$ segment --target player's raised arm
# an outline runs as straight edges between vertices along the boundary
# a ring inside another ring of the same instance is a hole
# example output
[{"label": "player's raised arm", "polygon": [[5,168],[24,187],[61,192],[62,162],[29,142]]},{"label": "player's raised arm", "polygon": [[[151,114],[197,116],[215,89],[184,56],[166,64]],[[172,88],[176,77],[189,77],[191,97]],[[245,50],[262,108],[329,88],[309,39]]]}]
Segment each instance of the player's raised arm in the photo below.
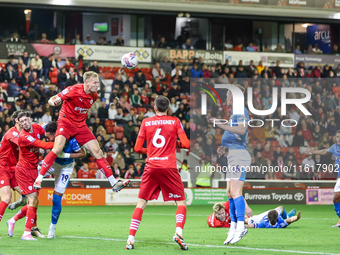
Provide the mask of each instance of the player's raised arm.
[{"label": "player's raised arm", "polygon": [[52,97],[48,100],[48,103],[52,106],[58,106],[62,103],[62,99],[57,95],[56,95]]},{"label": "player's raised arm", "polygon": [[299,211],[296,216],[293,216],[285,220],[286,223],[290,224],[297,221],[301,218],[301,211]]},{"label": "player's raised arm", "polygon": [[304,152],[308,155],[312,155],[314,154],[321,155],[326,155],[329,151],[329,149],[315,150],[311,150],[308,146],[308,149]]},{"label": "player's raised arm", "polygon": [[81,150],[77,151],[78,152],[68,153],[62,152],[57,156],[60,158],[69,158],[73,159],[78,158],[82,158],[86,157],[87,153],[85,148],[83,147],[82,146]]},{"label": "player's raised arm", "polygon": [[136,143],[134,149],[134,150],[136,153],[145,154],[147,153],[147,149],[145,148],[143,148],[144,140],[146,139],[138,137],[136,141]]}]

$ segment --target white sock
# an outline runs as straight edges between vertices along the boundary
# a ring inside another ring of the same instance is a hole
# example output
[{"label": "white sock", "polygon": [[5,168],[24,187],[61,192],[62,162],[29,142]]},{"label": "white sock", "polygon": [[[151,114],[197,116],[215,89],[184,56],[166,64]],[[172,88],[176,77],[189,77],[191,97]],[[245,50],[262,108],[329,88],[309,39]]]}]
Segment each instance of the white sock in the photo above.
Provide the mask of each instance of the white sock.
[{"label": "white sock", "polygon": [[235,222],[231,222],[230,229],[236,229],[237,223]]},{"label": "white sock", "polygon": [[245,228],[244,225],[244,221],[237,221],[237,230],[241,231]]},{"label": "white sock", "polygon": [[129,235],[127,242],[128,241],[130,241],[133,245],[134,241],[134,238],[136,238],[132,235]]},{"label": "white sock", "polygon": [[24,236],[29,235],[31,235],[31,231],[24,231],[24,235],[23,233]]},{"label": "white sock", "polygon": [[176,233],[181,236],[182,236],[183,229],[179,227],[176,227]]},{"label": "white sock", "polygon": [[12,218],[8,221],[12,223],[16,223],[15,219],[14,218],[13,216]]},{"label": "white sock", "polygon": [[119,181],[117,180],[112,176],[114,175],[112,175],[108,177],[108,179],[112,187]]},{"label": "white sock", "polygon": [[50,225],[50,229],[56,229],[56,224],[51,223]]}]

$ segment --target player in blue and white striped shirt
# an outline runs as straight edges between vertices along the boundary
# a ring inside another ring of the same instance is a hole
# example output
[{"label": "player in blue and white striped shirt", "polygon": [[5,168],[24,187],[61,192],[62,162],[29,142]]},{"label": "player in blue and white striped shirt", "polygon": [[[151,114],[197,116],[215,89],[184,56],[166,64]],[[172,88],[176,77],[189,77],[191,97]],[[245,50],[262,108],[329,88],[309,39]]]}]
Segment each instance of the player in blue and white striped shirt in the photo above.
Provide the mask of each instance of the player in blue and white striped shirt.
[{"label": "player in blue and white striped shirt", "polygon": [[[55,187],[53,195],[53,200],[52,215],[51,224],[48,233],[47,238],[54,238],[55,236],[56,225],[58,221],[62,208],[61,203],[62,197],[67,187],[72,173],[74,168],[75,162],[75,158],[80,158],[86,156],[86,152],[84,148],[81,148],[75,138],[68,141],[65,145],[62,151],[58,156],[49,171],[54,173],[55,177]],[[54,141],[55,135],[55,131],[57,127],[57,122],[51,122],[44,126],[45,134],[48,141]]]},{"label": "player in blue and white striped shirt", "polygon": [[331,153],[334,155],[335,161],[335,168],[334,172],[338,172],[338,178],[336,184],[334,188],[334,195],[333,199],[334,207],[336,213],[339,218],[339,222],[331,227],[340,227],[340,172],[340,143],[340,130],[338,130],[335,135],[336,139],[336,143],[332,145],[329,149],[315,150],[311,150],[309,147],[305,153],[307,154],[311,154],[326,155],[327,153]]}]

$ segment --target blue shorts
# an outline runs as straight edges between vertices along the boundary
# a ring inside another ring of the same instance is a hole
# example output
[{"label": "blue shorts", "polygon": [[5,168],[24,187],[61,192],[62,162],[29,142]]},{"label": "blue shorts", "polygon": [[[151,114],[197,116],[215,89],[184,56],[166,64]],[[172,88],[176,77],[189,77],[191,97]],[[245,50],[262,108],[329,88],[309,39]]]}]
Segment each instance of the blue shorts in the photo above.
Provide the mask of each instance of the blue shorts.
[{"label": "blue shorts", "polygon": [[245,181],[246,177],[246,174],[249,169],[251,162],[251,157],[248,151],[247,150],[239,149],[230,149],[227,157],[228,163],[228,167],[226,177],[226,181],[235,180]]}]

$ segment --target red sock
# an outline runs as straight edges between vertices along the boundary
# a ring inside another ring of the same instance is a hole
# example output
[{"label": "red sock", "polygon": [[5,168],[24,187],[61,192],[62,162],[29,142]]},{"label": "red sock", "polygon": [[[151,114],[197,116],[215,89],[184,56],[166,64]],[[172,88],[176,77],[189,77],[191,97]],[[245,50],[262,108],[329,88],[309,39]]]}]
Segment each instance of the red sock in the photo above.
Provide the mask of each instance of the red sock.
[{"label": "red sock", "polygon": [[34,223],[35,218],[36,216],[37,208],[30,206],[27,211],[26,221],[25,226],[25,231],[31,231],[32,226]]},{"label": "red sock", "polygon": [[176,228],[179,227],[183,229],[186,221],[186,214],[187,210],[186,206],[180,205],[177,207],[176,216]]},{"label": "red sock", "polygon": [[104,173],[107,178],[113,175],[111,168],[109,164],[105,158],[104,157],[100,159],[95,160],[97,161],[96,162],[98,166],[98,168]]},{"label": "red sock", "polygon": [[16,221],[26,216],[27,212],[27,205],[26,205],[20,209],[18,213],[14,216],[14,220]]},{"label": "red sock", "polygon": [[32,226],[33,227],[37,227],[37,213],[35,216],[34,222]]},{"label": "red sock", "polygon": [[45,175],[46,173],[50,168],[54,162],[54,161],[57,157],[57,155],[52,151],[50,151],[45,158],[42,165],[40,172],[41,175]]},{"label": "red sock", "polygon": [[129,235],[135,236],[136,233],[138,229],[140,222],[141,222],[143,213],[143,209],[141,208],[136,207],[134,210],[131,221]]},{"label": "red sock", "polygon": [[0,204],[0,222],[6,209],[8,205],[9,204],[3,201],[1,201]]}]

